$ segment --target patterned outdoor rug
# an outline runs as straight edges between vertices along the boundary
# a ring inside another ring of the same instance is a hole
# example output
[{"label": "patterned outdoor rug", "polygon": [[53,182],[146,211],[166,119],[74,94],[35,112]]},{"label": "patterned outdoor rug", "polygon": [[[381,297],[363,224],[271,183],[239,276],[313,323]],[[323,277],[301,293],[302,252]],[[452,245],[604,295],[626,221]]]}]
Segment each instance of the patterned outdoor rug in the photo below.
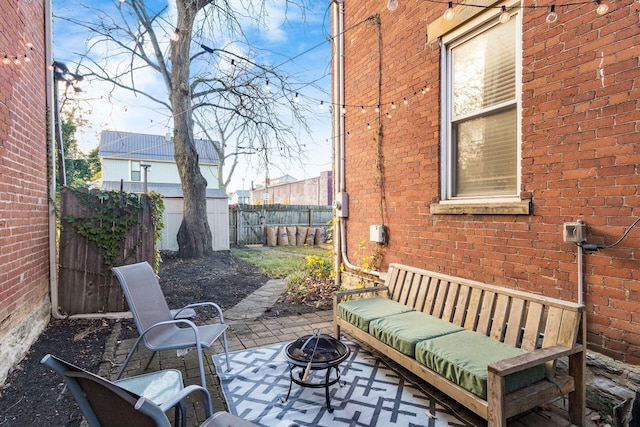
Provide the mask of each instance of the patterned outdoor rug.
[{"label": "patterned outdoor rug", "polygon": [[[288,400],[284,401],[290,386],[289,366],[282,353],[285,343],[230,353],[231,372],[227,372],[223,354],[212,356],[230,412],[262,426],[405,426],[409,427],[418,426],[440,427],[469,425],[454,415],[451,410],[387,366],[380,360],[354,342],[347,342],[352,354],[339,366],[341,382],[330,386],[330,403],[335,412],[331,413],[326,409],[325,388],[304,388],[294,383]],[[324,377],[326,370],[312,371],[308,381],[316,381],[320,376]],[[335,379],[335,371],[330,375]]]}]

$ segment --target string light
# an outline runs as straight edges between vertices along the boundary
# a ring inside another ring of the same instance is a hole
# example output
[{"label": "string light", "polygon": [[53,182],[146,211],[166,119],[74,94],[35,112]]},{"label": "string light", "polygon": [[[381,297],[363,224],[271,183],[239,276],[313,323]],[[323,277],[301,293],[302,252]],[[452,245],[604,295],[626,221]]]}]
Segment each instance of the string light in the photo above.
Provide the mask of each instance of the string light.
[{"label": "string light", "polygon": [[298,92],[295,93],[294,101],[295,103],[299,103],[300,99]]},{"label": "string light", "polygon": [[176,28],[174,32],[170,35],[170,39],[173,41],[178,41],[180,38],[180,29],[178,28]]},{"label": "string light", "polygon": [[396,10],[398,6],[398,0],[388,0],[387,3],[387,9],[392,12]]},{"label": "string light", "polygon": [[21,64],[21,62],[18,56],[16,56],[13,61],[16,66],[22,65]]},{"label": "string light", "polygon": [[270,92],[271,88],[269,82],[269,80],[266,80],[265,89],[266,92]]},{"label": "string light", "polygon": [[453,9],[453,2],[451,1],[448,2],[448,7],[443,16],[443,19],[447,21],[449,21],[453,20],[455,16],[455,12]]},{"label": "string light", "polygon": [[324,101],[320,101],[319,108],[320,110],[324,110],[325,106],[324,108]]},{"label": "string light", "polygon": [[344,104],[341,109],[342,114],[346,114],[347,110]]},{"label": "string light", "polygon": [[380,105],[377,105],[375,109],[375,112],[378,113],[380,112]]},{"label": "string light", "polygon": [[502,8],[502,13],[500,14],[499,21],[501,23],[507,23],[510,19],[510,13],[507,11],[506,6],[503,5]]},{"label": "string light", "polygon": [[555,11],[555,5],[551,5],[549,11],[549,13],[546,18],[546,22],[549,24],[555,23],[557,21],[558,17],[557,13]]},{"label": "string light", "polygon": [[364,114],[366,113],[366,110],[364,106],[361,106],[361,113]]},{"label": "string light", "polygon": [[595,0],[595,1],[597,5],[596,13],[601,16],[607,13],[609,9],[609,8],[608,4],[605,4],[600,1],[602,0]]},{"label": "string light", "polygon": [[392,109],[396,109],[396,106],[394,102],[391,102],[391,107]]}]

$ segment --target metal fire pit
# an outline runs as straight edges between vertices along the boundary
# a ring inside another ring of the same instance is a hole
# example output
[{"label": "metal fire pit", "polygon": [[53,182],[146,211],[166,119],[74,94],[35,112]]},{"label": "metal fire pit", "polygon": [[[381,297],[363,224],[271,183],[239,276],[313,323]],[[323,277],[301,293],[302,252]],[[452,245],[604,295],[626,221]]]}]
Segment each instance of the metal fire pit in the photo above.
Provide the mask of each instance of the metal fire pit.
[{"label": "metal fire pit", "polygon": [[[329,387],[334,384],[340,382],[340,372],[337,366],[350,356],[350,350],[348,346],[332,337],[325,334],[315,334],[301,337],[287,345],[284,350],[284,357],[288,361],[290,369],[290,384],[288,393],[284,401],[288,400],[290,395],[293,382],[303,387],[318,388],[325,388],[326,402],[327,410],[331,413],[333,409],[330,404]],[[326,370],[326,374],[323,381],[307,381],[304,377],[304,372],[308,369],[312,371],[322,370]],[[335,370],[336,377],[331,380],[331,375],[332,369]],[[294,374],[297,367],[298,371],[296,375]]]}]

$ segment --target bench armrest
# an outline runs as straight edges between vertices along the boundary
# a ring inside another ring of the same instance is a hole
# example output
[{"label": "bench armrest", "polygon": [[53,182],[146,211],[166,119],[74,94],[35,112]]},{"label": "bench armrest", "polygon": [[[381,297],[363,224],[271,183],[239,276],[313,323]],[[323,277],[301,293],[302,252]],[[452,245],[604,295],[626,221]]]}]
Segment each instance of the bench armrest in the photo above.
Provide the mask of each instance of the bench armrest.
[{"label": "bench armrest", "polygon": [[372,286],[374,287],[369,287],[357,289],[353,289],[338,291],[334,294],[334,301],[336,305],[345,297],[350,296],[367,293],[377,293],[389,290],[388,286]]},{"label": "bench armrest", "polygon": [[566,347],[557,345],[550,347],[539,349],[510,358],[494,362],[488,365],[488,372],[496,375],[502,377],[525,370],[532,367],[573,354],[584,351],[583,345],[577,345],[573,347]]}]

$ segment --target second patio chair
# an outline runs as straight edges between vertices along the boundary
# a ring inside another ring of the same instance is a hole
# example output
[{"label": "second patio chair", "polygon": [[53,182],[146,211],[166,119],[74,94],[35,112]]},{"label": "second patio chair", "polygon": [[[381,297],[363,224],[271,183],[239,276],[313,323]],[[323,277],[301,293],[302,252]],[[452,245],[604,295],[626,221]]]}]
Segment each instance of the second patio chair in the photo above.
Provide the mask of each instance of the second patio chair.
[{"label": "second patio chair", "polygon": [[[114,383],[49,354],[42,359],[41,363],[57,371],[64,379],[90,427],[132,426],[139,427],[148,426],[171,427],[165,412],[172,407],[181,408],[182,422],[185,426],[186,412],[183,403],[186,399],[200,397],[204,405],[205,420],[199,427],[250,427],[255,425],[225,411],[213,413],[210,395],[206,388],[194,385],[182,388],[182,380],[178,371],[179,391],[172,385],[165,390],[167,384],[160,388],[157,384],[148,386],[145,394],[151,394],[154,398],[140,396],[141,386],[135,383],[142,377],[132,378]],[[168,370],[149,374],[155,378],[172,372]],[[154,403],[161,399],[162,404]],[[163,389],[165,393],[158,393]],[[159,380],[155,383],[163,382]]]},{"label": "second patio chair", "polygon": [[[212,302],[203,302],[190,304],[182,309],[211,306],[216,312],[219,318],[219,323],[203,325],[197,325],[189,320],[181,318],[174,318],[169,308],[155,273],[149,263],[143,262],[134,264],[112,268],[120,283],[140,335],[131,349],[118,373],[117,378],[121,376],[141,340],[146,348],[153,352],[145,368],[146,369],[157,351],[186,349],[195,347],[197,353],[202,386],[206,387],[205,373],[203,358],[203,349],[209,349],[217,339],[221,339],[226,358],[227,369],[229,364],[226,334],[227,326],[224,322],[222,310],[219,305]],[[179,309],[177,316],[181,315]]]}]

